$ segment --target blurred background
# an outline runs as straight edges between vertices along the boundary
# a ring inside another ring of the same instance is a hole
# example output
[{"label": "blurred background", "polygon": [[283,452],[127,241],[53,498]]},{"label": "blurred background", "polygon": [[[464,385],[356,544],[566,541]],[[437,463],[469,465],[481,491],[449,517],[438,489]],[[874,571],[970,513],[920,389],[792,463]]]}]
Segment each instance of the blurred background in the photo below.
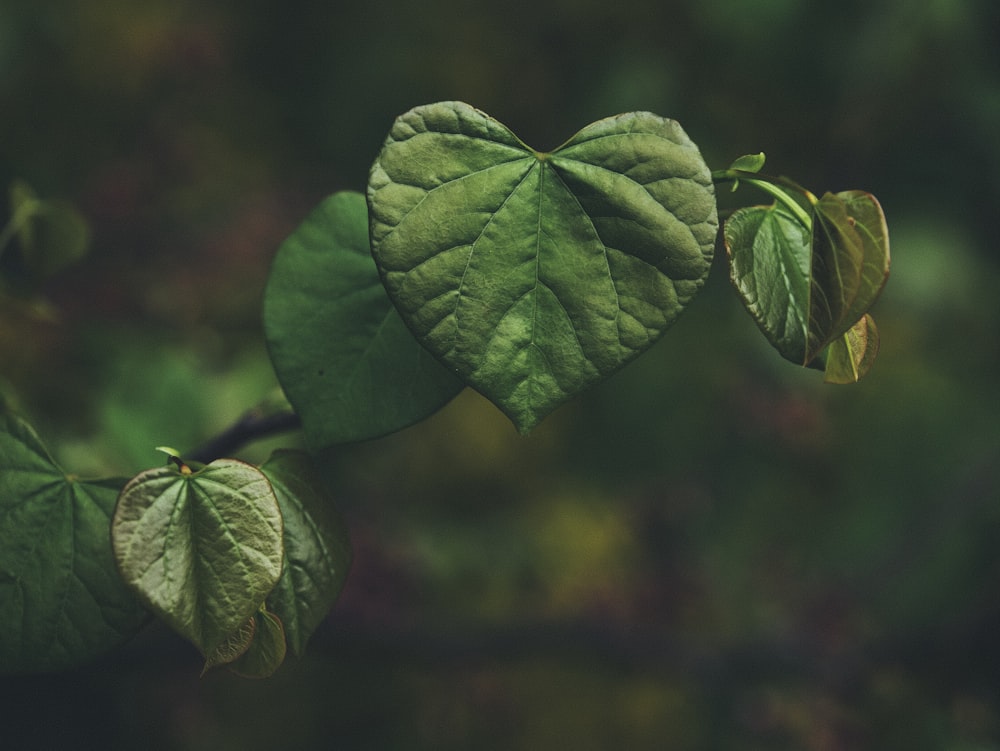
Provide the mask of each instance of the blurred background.
[{"label": "blurred background", "polygon": [[[1000,6],[987,0],[757,0],[512,0],[502,3],[382,0],[353,4],[292,0],[4,0],[0,6],[0,188],[23,179],[43,197],[69,200],[85,214],[93,234],[90,256],[43,285],[44,304],[0,300],[0,392],[27,413],[67,470],[125,476],[163,461],[155,446],[195,447],[276,389],[259,322],[261,292],[274,250],[324,195],[339,189],[363,190],[369,166],[395,117],[416,104],[462,99],[495,116],[536,149],[552,149],[593,119],[645,109],[679,120],[715,170],[744,153],[766,151],[769,171],[787,174],[814,191],[869,189],[885,207],[892,244],[892,278],[874,310],[883,345],[872,373],[858,386],[831,386],[779,359],[746,316],[718,262],[703,293],[657,346],[615,377],[564,407],[524,439],[482,398],[467,392],[430,420],[386,439],[343,448],[323,461],[352,534],[356,560],[343,595],[302,661],[290,661],[270,681],[247,681],[219,671],[200,678],[196,651],[155,625],[106,660],[66,674],[0,679],[0,722],[6,748],[203,749],[945,749],[1000,750],[1000,310],[996,225],[1000,191]],[[274,445],[297,445],[295,434],[249,447],[241,456],[262,460]],[[726,202],[764,202],[748,188]]]}]

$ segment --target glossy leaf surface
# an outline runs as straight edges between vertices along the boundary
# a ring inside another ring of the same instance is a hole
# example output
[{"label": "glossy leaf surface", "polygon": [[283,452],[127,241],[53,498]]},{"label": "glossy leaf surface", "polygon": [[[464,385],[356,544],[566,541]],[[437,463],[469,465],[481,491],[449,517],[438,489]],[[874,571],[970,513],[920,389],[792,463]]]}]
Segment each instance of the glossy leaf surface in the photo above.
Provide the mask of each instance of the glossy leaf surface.
[{"label": "glossy leaf surface", "polygon": [[112,536],[115,557],[123,577],[152,611],[209,656],[255,613],[280,577],[283,555],[282,522],[277,500],[266,477],[256,468],[237,460],[221,459],[192,474],[172,466],[148,470],[136,476],[123,488],[114,514]]},{"label": "glossy leaf surface", "polygon": [[613,373],[656,341],[700,289],[709,269],[717,227],[712,177],[698,150],[676,122],[648,113],[630,113],[592,123],[551,153],[534,152],[498,121],[463,103],[445,102],[416,108],[397,119],[371,171],[368,190],[372,249],[386,288],[410,329],[441,361],[499,406],[524,433],[554,408],[593,383]]},{"label": "glossy leaf surface", "polygon": [[461,390],[463,383],[443,368],[410,334],[385,293],[369,251],[367,208],[362,194],[344,192],[327,197],[282,245],[274,261],[265,292],[263,312],[265,334],[274,368],[289,400],[301,418],[309,443],[315,448],[376,437],[405,427],[435,412]]},{"label": "glossy leaf surface", "polygon": [[284,562],[281,578],[267,599],[268,607],[281,619],[290,649],[297,657],[303,653],[308,638],[328,614],[343,586],[351,560],[351,554],[346,525],[336,510],[327,490],[308,456],[301,452],[277,451],[260,467],[274,489],[284,520]]},{"label": "glossy leaf surface", "polygon": [[0,410],[0,673],[36,672],[65,669],[86,662],[115,647],[136,632],[148,615],[118,575],[110,548],[110,517],[124,480],[86,481],[69,477],[56,465],[33,430],[23,420]]},{"label": "glossy leaf surface", "polygon": [[730,276],[751,316],[771,343],[784,358],[803,365],[808,327],[810,242],[809,230],[784,208],[776,204],[771,206],[754,206],[738,210],[724,224],[724,240],[730,259]]},{"label": "glossy leaf surface", "polygon": [[[799,218],[780,203],[739,209],[726,221],[723,234],[730,261],[730,275],[747,309],[770,342],[785,358],[803,366],[824,361],[829,382],[855,382],[869,370],[879,346],[875,323],[867,314],[887,280],[889,269],[888,235],[882,210],[872,195],[856,191],[825,195],[815,204],[812,217]],[[832,352],[820,358],[829,346]]]},{"label": "glossy leaf surface", "polygon": [[820,353],[827,345],[847,332],[863,317],[880,294],[889,275],[889,257],[888,234],[884,214],[874,196],[860,191],[849,191],[836,194],[826,193],[816,205],[813,226],[810,314],[810,340],[806,356],[807,362]]}]

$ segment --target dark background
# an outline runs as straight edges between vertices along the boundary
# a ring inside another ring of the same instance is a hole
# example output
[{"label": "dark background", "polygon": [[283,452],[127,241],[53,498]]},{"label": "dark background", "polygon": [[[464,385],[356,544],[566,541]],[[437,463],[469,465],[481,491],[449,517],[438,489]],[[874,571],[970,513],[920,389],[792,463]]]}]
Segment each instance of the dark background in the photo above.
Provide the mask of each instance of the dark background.
[{"label": "dark background", "polygon": [[[66,468],[126,475],[163,461],[152,446],[195,447],[276,388],[259,330],[260,297],[270,260],[281,241],[326,193],[364,187],[368,169],[394,117],[417,104],[456,98],[488,111],[537,149],[552,149],[588,122],[623,111],[645,109],[679,120],[716,170],[743,153],[766,151],[769,171],[787,174],[813,190],[869,189],[889,217],[893,275],[874,311],[883,339],[875,370],[858,386],[833,387],[779,359],[745,315],[718,262],[705,291],[652,351],[521,438],[492,406],[469,392],[416,428],[326,457],[326,468],[351,528],[356,558],[345,592],[304,659],[257,683],[218,671],[200,679],[196,651],[156,626],[102,662],[69,673],[0,680],[0,742],[5,748],[308,749],[1000,749],[1000,419],[996,228],[1000,183],[1000,4],[962,1],[512,0],[503,4],[377,0],[357,4],[262,0],[5,0],[0,6],[0,186],[23,178],[43,196],[70,200],[85,213],[94,234],[90,257],[47,283],[48,314],[10,299],[0,300],[0,390],[30,416]],[[290,436],[250,447],[243,455],[258,460]]]}]

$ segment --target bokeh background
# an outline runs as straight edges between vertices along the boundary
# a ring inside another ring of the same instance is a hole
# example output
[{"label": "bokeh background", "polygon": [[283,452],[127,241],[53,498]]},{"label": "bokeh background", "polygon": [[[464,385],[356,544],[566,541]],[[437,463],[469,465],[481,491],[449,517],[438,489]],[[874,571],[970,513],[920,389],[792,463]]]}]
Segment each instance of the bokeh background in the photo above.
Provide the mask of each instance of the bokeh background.
[{"label": "bokeh background", "polygon": [[[745,153],[765,151],[771,171],[787,174],[817,192],[858,188],[875,192],[889,217],[893,275],[874,311],[884,341],[874,371],[858,386],[834,387],[778,358],[745,315],[718,262],[704,292],[652,352],[556,413],[524,439],[482,398],[467,392],[430,420],[386,439],[341,449],[323,460],[353,537],[356,559],[344,595],[302,659],[267,681],[244,681],[221,671],[200,678],[195,650],[156,626],[102,662],[68,673],[0,680],[0,732],[4,748],[201,749],[943,749],[1000,750],[1000,308],[996,227],[1000,185],[1000,5],[987,0],[617,0],[303,2],[297,0],[5,0],[0,5],[0,187],[22,178],[44,196],[70,200],[84,212],[94,234],[90,256],[45,284],[46,309],[6,299],[0,305],[0,390],[26,412],[69,470],[127,475],[163,461],[153,446],[196,447],[276,388],[258,322],[261,292],[274,250],[313,206],[334,189],[363,189],[368,169],[394,117],[416,104],[463,99],[499,118],[536,149],[551,149],[593,119],[638,108],[679,119],[714,169]],[[246,448],[250,460],[299,439],[291,435]]]}]

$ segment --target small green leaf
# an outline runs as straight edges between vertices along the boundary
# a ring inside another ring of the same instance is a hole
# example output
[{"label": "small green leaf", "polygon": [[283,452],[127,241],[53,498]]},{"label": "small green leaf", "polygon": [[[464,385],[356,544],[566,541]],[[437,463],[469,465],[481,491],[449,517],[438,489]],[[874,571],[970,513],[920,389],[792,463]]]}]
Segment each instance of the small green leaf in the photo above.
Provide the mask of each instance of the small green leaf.
[{"label": "small green leaf", "polygon": [[816,205],[813,226],[809,339],[806,356],[807,363],[833,341],[842,336],[857,324],[874,303],[884,286],[889,274],[889,256],[888,235],[884,215],[873,195],[859,191],[850,191],[836,194],[826,193]]},{"label": "small green leaf", "polygon": [[759,172],[763,167],[766,161],[764,152],[756,154],[751,154],[742,156],[733,161],[728,169],[755,173]]},{"label": "small green leaf", "polygon": [[328,614],[343,586],[351,560],[351,552],[345,523],[337,512],[326,488],[306,453],[278,450],[260,467],[274,489],[284,520],[285,557],[281,579],[267,599],[268,606],[281,618],[293,654],[301,656],[310,635]]},{"label": "small green leaf", "polygon": [[524,434],[558,405],[614,372],[655,343],[700,289],[709,269],[717,228],[713,178],[696,147],[676,122],[648,113],[630,113],[592,123],[550,154],[530,149],[502,124],[464,103],[445,102],[416,108],[397,119],[371,171],[368,189],[372,251],[387,291],[412,332],[440,360],[503,410]]},{"label": "small green leaf", "polygon": [[730,277],[748,311],[768,340],[783,357],[798,364],[804,364],[808,325],[810,246],[810,232],[797,218],[780,204],[769,206],[754,206],[738,210],[724,223],[723,236],[730,263]]},{"label": "small green leaf", "polygon": [[254,616],[255,628],[255,635],[247,650],[235,661],[229,665],[229,669],[242,677],[255,678],[268,678],[283,664],[286,653],[286,640],[281,620],[275,615],[263,609]]},{"label": "small green leaf", "polygon": [[405,427],[432,414],[460,391],[463,385],[414,340],[388,299],[369,251],[367,208],[361,194],[344,192],[328,197],[279,248],[266,287],[263,309],[265,335],[273,365],[288,398],[302,420],[306,436],[314,449],[376,437]]},{"label": "small green leaf", "polygon": [[110,518],[119,491],[125,480],[82,481],[68,477],[54,462],[33,430],[21,419],[0,410],[0,673],[21,673],[68,669],[97,657],[131,637],[149,616],[118,575],[110,545]]},{"label": "small green leaf", "polygon": [[879,347],[879,337],[877,328],[870,314],[866,315],[840,338],[833,341],[829,346],[826,359],[824,381],[831,383],[844,384],[857,382],[868,373],[877,355]]},{"label": "small green leaf", "polygon": [[10,188],[11,221],[17,237],[24,266],[36,279],[50,275],[76,262],[86,254],[90,238],[89,226],[80,212],[70,204],[60,200],[41,200],[27,184],[17,181]]},{"label": "small green leaf", "polygon": [[123,577],[153,612],[209,656],[255,613],[280,577],[283,555],[282,522],[277,500],[266,477],[255,467],[236,460],[222,458],[189,475],[169,466],[141,472],[122,489],[113,519],[112,538],[115,557]]},{"label": "small green leaf", "polygon": [[844,383],[858,381],[869,369],[878,349],[877,329],[867,313],[884,286],[889,272],[888,234],[883,213],[873,195],[857,191],[824,195],[815,205],[812,220],[788,209],[784,203],[740,209],[725,222],[723,234],[730,261],[730,277],[747,309],[769,341],[783,357],[798,364],[825,368],[828,382]]}]

